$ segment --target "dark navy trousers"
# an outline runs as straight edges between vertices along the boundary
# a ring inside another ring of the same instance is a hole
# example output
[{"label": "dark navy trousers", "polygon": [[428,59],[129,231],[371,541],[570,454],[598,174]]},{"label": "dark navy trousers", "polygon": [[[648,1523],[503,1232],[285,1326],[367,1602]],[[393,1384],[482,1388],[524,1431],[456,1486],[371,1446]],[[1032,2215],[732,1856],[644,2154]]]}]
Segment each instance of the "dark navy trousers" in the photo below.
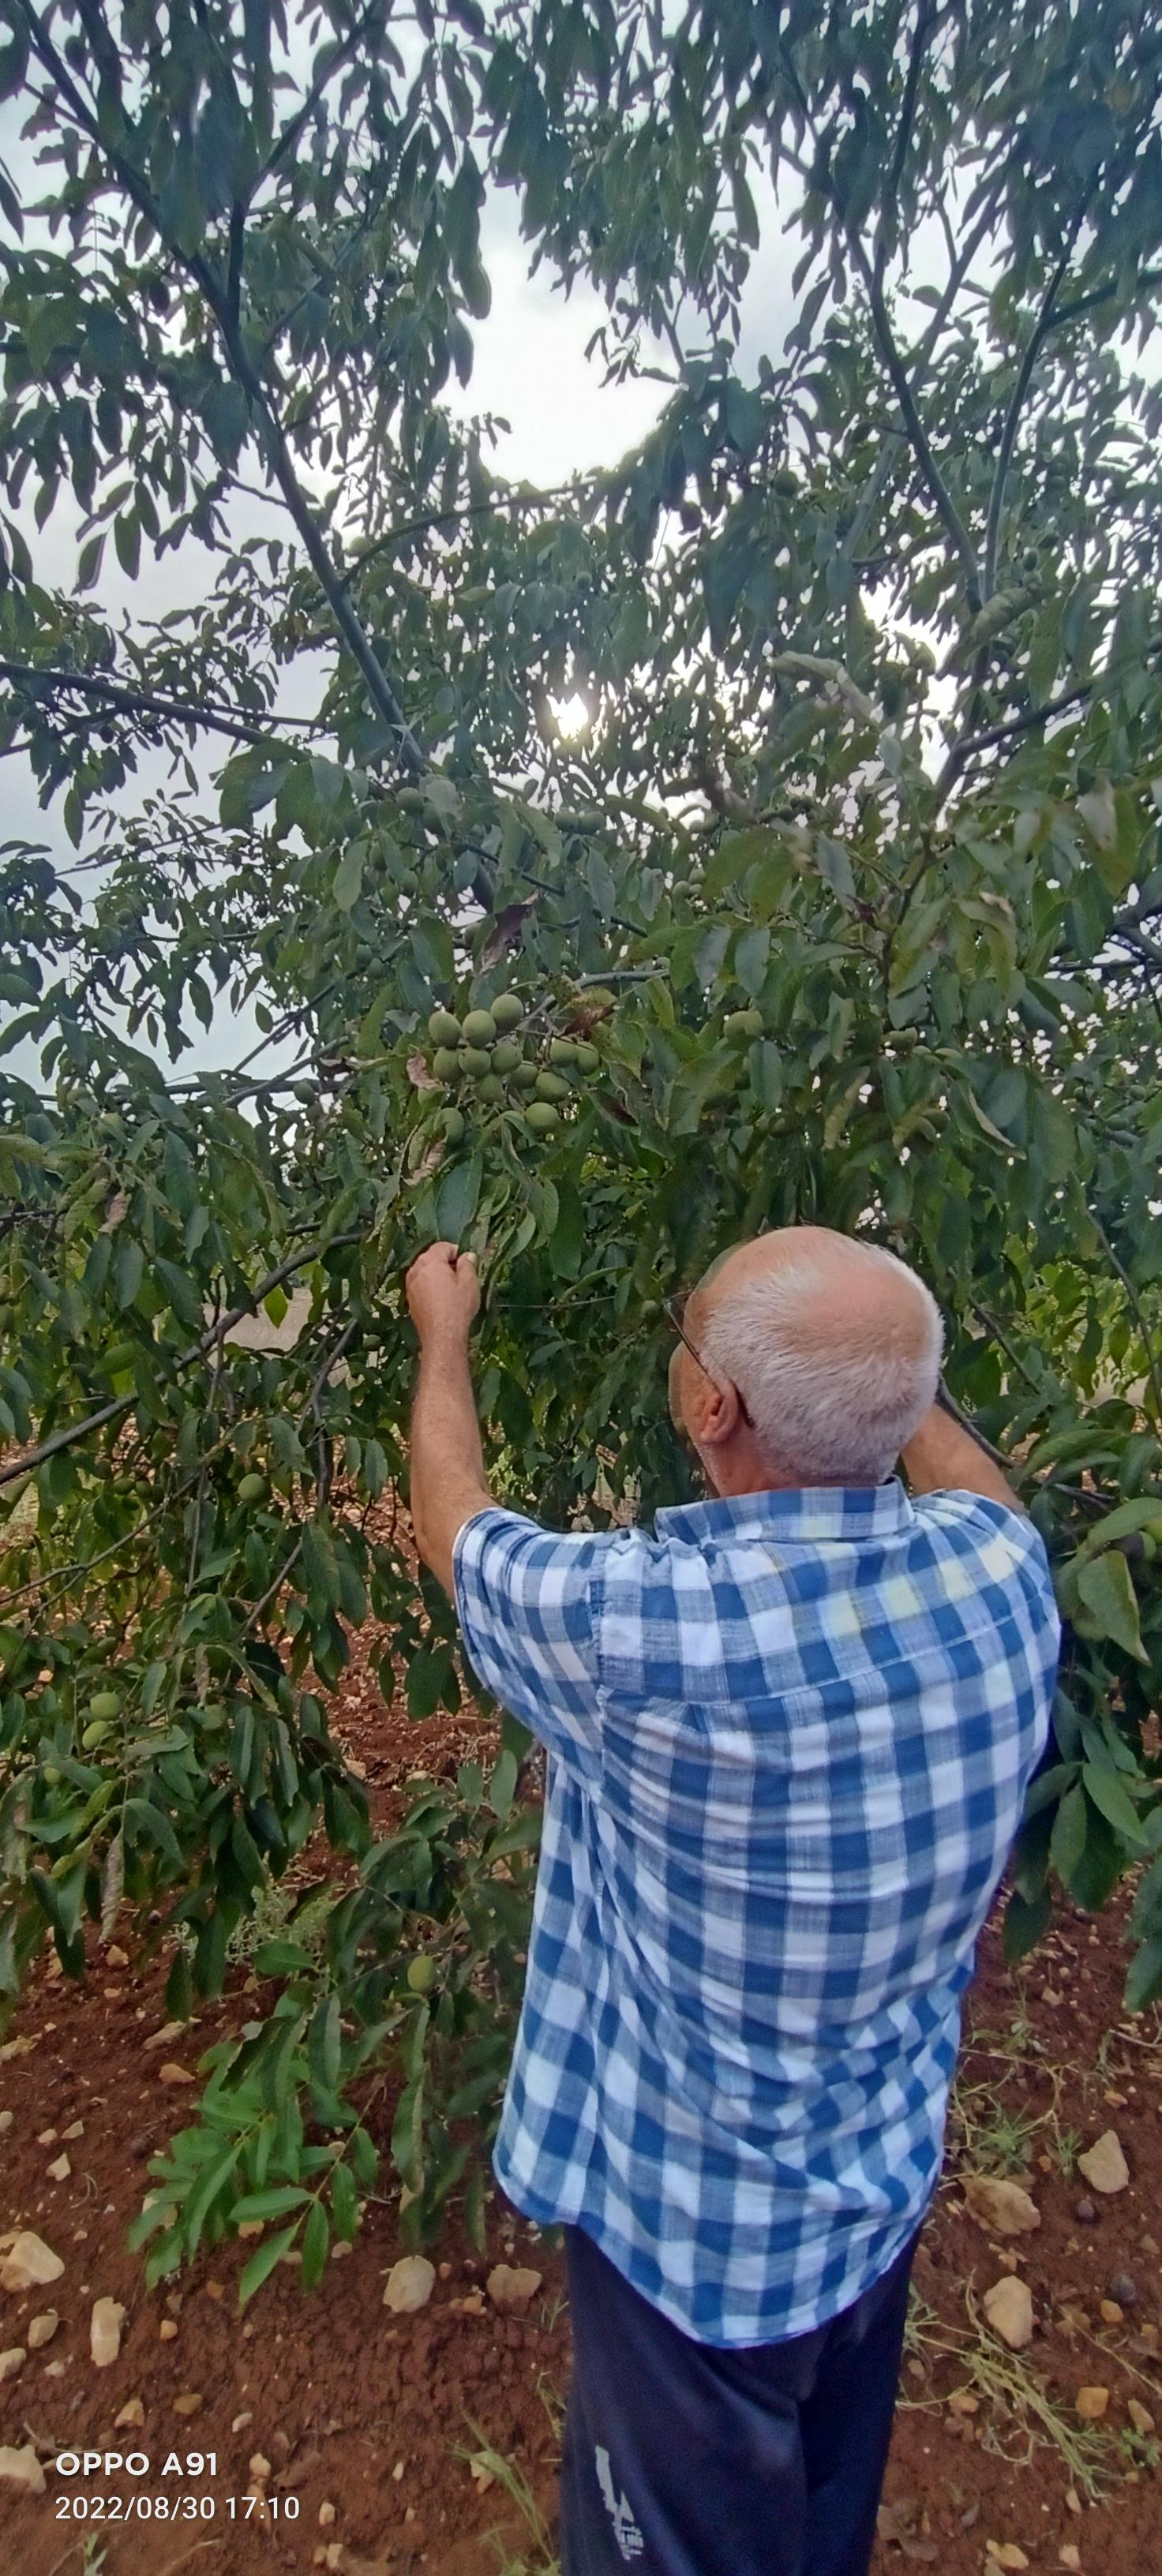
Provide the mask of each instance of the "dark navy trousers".
[{"label": "dark navy trousers", "polygon": [[748,2576],[867,2576],[892,2425],[915,2238],[887,2273],[847,2311],[819,2329],[779,2342],[724,2350],[689,2338],[634,2290],[582,2229],[565,2229],[574,2367],[566,2418],[561,2473],[561,2576]]}]

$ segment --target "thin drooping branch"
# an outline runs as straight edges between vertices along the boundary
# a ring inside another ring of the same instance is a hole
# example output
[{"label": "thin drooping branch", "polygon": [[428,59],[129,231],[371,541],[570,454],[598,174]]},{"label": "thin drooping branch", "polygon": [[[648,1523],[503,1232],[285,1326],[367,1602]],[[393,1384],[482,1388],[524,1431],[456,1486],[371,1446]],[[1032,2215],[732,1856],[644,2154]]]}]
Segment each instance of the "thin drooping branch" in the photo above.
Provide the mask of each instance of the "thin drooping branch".
[{"label": "thin drooping branch", "polygon": [[293,153],[302,134],[333,80],[363,36],[379,20],[381,27],[385,15],[384,0],[370,0],[370,4],[329,52],[327,62],[317,75],[299,108],[289,120],[275,143],[259,176],[259,182],[271,176],[288,153]]},{"label": "thin drooping branch", "polygon": [[[285,1281],[335,1247],[348,1245],[361,1239],[354,1229],[319,1241],[287,1258],[266,1275],[241,1302],[217,1319],[209,1329],[174,1360],[173,1368],[176,1375],[206,1357],[213,1347]],[[54,1456],[132,1410],[138,1400],[136,1392],[113,1399],[56,1432],[12,1461],[0,1462],[0,1487],[23,1477]]]},{"label": "thin drooping branch", "polygon": [[[802,174],[828,189],[851,259],[867,293],[876,341],[893,387],[919,468],[962,566],[969,605],[975,614],[981,606],[979,569],[971,539],[933,455],[886,306],[882,273],[877,275],[858,227],[851,223],[833,179],[824,181],[802,168]],[[822,139],[787,42],[780,36],[778,49],[804,126],[811,133],[818,149]],[[783,145],[783,159],[792,158]]]},{"label": "thin drooping branch", "polygon": [[400,763],[413,777],[426,771],[428,762],[345,591],[311,507],[297,478],[285,433],[230,312],[228,296],[207,260],[200,254],[187,254],[170,238],[156,198],[139,169],[105,138],[96,116],[76,84],[32,0],[16,0],[34,52],[78,124],[139,213],[200,290],[215,323],[233,375],[247,399],[271,473],[279,487],[339,631],[364,679],[372,704],[392,734]]},{"label": "thin drooping branch", "polygon": [[938,813],[956,779],[967,764],[978,752],[1038,727],[1055,716],[1087,700],[1110,674],[1103,673],[1018,716],[962,737],[952,745],[935,783],[934,812]]},{"label": "thin drooping branch", "polygon": [[243,743],[258,744],[271,740],[287,724],[306,731],[327,730],[322,721],[273,718],[262,727],[238,714],[208,702],[190,702],[167,697],[109,680],[105,675],[0,659],[0,678],[35,692],[49,687],[55,695],[77,694],[130,715],[153,715],[164,721],[185,725],[192,731],[216,731]]},{"label": "thin drooping branch", "polygon": [[897,137],[876,232],[873,262],[873,274],[878,284],[882,280],[888,256],[895,243],[899,190],[914,126],[923,58],[938,17],[938,0],[920,0],[910,53]]},{"label": "thin drooping branch", "polygon": [[1022,410],[1039,352],[1051,327],[1056,294],[1067,270],[1084,216],[1086,199],[1076,211],[1064,246],[1044,294],[1037,317],[1022,358],[1004,422],[991,490],[987,518],[982,594],[987,602],[995,588],[1005,489]]}]

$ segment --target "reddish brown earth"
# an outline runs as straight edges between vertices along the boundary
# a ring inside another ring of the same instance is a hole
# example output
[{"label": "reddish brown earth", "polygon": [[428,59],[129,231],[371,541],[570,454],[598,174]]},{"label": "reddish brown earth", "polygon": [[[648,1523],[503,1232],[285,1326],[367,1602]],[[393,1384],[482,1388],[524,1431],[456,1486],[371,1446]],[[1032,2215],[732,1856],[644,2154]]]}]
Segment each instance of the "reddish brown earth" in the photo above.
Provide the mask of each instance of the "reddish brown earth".
[{"label": "reddish brown earth", "polygon": [[[189,2095],[158,2081],[158,2056],[195,2067],[200,2050],[252,2012],[242,1967],[184,2040],[149,2054],[143,2043],[163,2023],[165,1962],[111,1973],[99,1954],[83,1989],[41,1972],[6,2036],[33,2044],[0,2063],[0,2105],[14,2114],[0,2141],[0,2230],[33,2227],[64,2257],[65,2276],[49,2290],[0,2297],[0,2349],[25,2343],[28,2318],[51,2305],[61,2313],[56,2336],[0,2388],[0,2444],[37,2443],[48,2481],[39,2500],[0,2484],[5,2566],[43,2576],[170,2576],[180,2565],[243,2576],[329,2563],[353,2576],[487,2576],[502,2560],[487,2534],[503,2527],[512,2563],[547,2568],[501,2489],[477,2483],[465,2458],[481,2435],[520,2466],[552,2527],[557,2429],[570,2366],[561,2260],[498,2200],[489,2205],[486,2262],[451,2227],[431,2305],[416,2317],[394,2317],[382,2304],[384,2277],[400,2250],[391,2191],[372,2201],[356,2248],[308,2299],[281,2268],[240,2321],[234,2288],[247,2248],[216,2248],[176,2284],[149,2294],[124,2240],[146,2184],[145,2160],[180,2121]],[[1079,2568],[1084,2576],[1145,2576],[1162,2565],[1162,2020],[1123,2018],[1124,1910],[1097,1925],[1073,1915],[1021,1974],[1005,1969],[994,1929],[983,1942],[948,2168],[918,2264],[915,2326],[886,2490],[875,2576],[901,2576],[912,2563],[956,2576],[996,2576],[1000,2567]],[[389,1818],[406,1774],[461,1757],[479,1733],[471,1717],[414,1727],[383,1709],[362,1667],[343,1698],[344,1741],[365,1767],[376,1816]],[[959,2168],[1024,2174],[1043,2216],[1036,2234],[992,2242],[964,2211]],[[1025,2355],[1010,2357],[975,2319],[984,2293],[1014,2261],[1032,2290],[1037,2330]],[[520,2320],[462,2307],[499,2258],[536,2265],[544,2284]],[[1092,2194],[1072,2163],[1110,2126],[1124,2145],[1131,2183],[1113,2199]],[[135,2447],[150,2457],[148,2477],[61,2477],[52,2464],[58,2451]],[[212,2499],[214,2518],[111,2522],[110,2501],[132,2493]],[[1108,2388],[1108,2412],[1089,2437],[1097,2500],[1057,2447],[1085,2435],[1074,2405],[1080,2386]],[[98,2371],[88,2356],[91,2303],[104,2293],[128,2309],[118,2361]],[[253,2453],[270,2462],[268,2511],[245,2518]],[[168,2453],[215,2455],[214,2473],[163,2474]],[[66,2129],[81,2119],[66,2180],[47,2178]],[[114,2416],[135,2396],[145,2411],[141,2430],[114,2433]],[[183,2393],[201,2399],[193,2416],[174,2412]]]}]

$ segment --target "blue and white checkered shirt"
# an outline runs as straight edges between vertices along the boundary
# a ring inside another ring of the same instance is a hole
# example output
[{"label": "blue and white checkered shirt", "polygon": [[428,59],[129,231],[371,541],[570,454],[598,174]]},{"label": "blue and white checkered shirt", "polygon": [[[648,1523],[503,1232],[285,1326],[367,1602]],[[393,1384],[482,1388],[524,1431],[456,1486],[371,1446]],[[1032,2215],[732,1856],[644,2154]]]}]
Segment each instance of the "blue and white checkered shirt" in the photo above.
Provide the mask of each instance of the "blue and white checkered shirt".
[{"label": "blue and white checkered shirt", "polygon": [[472,1517],[455,1541],[455,1593],[467,1654],[479,1678],[549,1749],[547,1800],[525,1999],[494,2163],[506,2195],[535,2222],[577,2222],[648,2301],[700,2342],[748,2345],[808,2331],[850,2306],[890,2265],[918,2224],[937,2183],[962,1992],[1048,1728],[1060,1633],[1045,1548],[1027,1517],[965,1491],[910,1498],[897,1478],[875,1488],[777,1491],[659,1511],[654,1529],[560,1536],[496,1507]]}]

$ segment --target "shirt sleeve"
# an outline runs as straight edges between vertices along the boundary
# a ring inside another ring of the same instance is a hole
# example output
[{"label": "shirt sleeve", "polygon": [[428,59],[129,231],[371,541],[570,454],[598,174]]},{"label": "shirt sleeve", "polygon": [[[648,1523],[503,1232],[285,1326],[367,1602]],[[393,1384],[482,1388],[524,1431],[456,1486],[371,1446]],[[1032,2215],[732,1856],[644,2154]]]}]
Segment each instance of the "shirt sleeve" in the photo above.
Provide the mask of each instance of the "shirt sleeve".
[{"label": "shirt sleeve", "polygon": [[597,1661],[598,1602],[608,1541],[592,1533],[557,1534],[518,1514],[492,1507],[471,1517],[458,1532],[453,1551],[454,1596],[467,1658],[484,1686],[554,1754],[573,1761],[598,1753],[600,1733]]},{"label": "shirt sleeve", "polygon": [[1020,1591],[1032,1664],[1048,1707],[1055,1683],[1060,1652],[1061,1628],[1052,1571],[1044,1539],[1027,1513],[966,1490],[941,1488],[922,1498],[916,1508],[934,1519],[965,1521],[986,1539],[990,1533],[1002,1537],[1010,1553],[1012,1571]]}]

